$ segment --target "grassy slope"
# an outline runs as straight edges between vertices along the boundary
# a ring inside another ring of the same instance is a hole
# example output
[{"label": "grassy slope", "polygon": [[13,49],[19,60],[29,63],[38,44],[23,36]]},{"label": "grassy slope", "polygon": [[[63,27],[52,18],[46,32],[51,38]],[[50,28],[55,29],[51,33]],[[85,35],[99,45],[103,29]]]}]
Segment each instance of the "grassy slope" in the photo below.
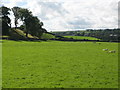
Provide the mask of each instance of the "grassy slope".
[{"label": "grassy slope", "polygon": [[[10,31],[12,32],[11,33],[12,37],[16,39],[16,38],[24,38],[25,39],[26,38],[26,34],[24,33],[25,32],[19,29],[14,29]],[[30,34],[28,34],[28,37],[31,38],[37,38],[38,40],[38,37],[33,36]],[[13,35],[13,33],[14,33],[14,34]],[[21,36],[22,37],[20,37],[20,36]]]},{"label": "grassy slope", "polygon": [[41,39],[51,39],[56,37],[52,35],[47,33],[43,33],[43,36],[42,34]]},{"label": "grassy slope", "polygon": [[[41,39],[48,39],[55,38],[55,36],[45,33],[43,33],[43,36],[42,34]],[[26,37],[26,35],[22,30],[16,29],[15,32],[16,30],[17,34],[22,35],[20,36]],[[37,38],[38,40],[38,37],[33,36],[30,34],[28,34],[28,37],[31,38]]]},{"label": "grassy slope", "polygon": [[79,36],[63,36],[66,37],[76,39],[82,39],[95,40],[99,40],[99,39],[92,37]]},{"label": "grassy slope", "polygon": [[[18,29],[15,30],[19,35],[26,36],[26,35],[22,30]],[[28,34],[28,37],[31,38],[38,38],[36,37],[35,37],[30,34]]]},{"label": "grassy slope", "polygon": [[3,87],[6,88],[21,88],[19,87],[28,88],[41,88],[45,87],[49,88],[54,87],[75,88],[73,87],[80,88],[91,88],[89,87],[96,88],[113,88],[117,87],[118,81],[118,54],[116,53],[107,53],[103,51],[102,50],[102,49],[107,48],[113,50],[114,48],[118,52],[117,48],[118,44],[116,43],[104,43],[98,44],[100,43],[84,42],[60,42],[56,41],[52,42],[27,42],[21,41],[23,42],[8,41],[4,41],[3,44],[3,62],[2,66],[3,70]]}]

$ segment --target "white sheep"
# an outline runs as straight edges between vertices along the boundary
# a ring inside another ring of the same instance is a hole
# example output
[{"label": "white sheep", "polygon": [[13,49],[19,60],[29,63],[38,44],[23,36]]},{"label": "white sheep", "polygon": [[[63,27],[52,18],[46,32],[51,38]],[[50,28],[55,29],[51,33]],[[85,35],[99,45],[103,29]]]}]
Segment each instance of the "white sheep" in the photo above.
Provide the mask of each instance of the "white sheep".
[{"label": "white sheep", "polygon": [[110,51],[108,52],[110,53],[116,53],[116,51],[114,50]]},{"label": "white sheep", "polygon": [[103,51],[108,51],[108,49],[103,49]]}]

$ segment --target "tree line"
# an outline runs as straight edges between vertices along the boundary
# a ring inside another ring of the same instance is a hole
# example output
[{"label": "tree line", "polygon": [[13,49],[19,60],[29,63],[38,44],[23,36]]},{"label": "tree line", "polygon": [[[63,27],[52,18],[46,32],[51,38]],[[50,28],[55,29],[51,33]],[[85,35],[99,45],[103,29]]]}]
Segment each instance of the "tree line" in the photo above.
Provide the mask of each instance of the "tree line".
[{"label": "tree line", "polygon": [[[12,27],[11,26],[11,20],[9,16],[11,14],[10,11],[12,11],[14,16],[14,19],[15,29],[20,28],[26,33],[26,37],[28,37],[28,34],[30,34],[34,36],[36,36],[40,38],[43,33],[47,32],[48,31],[44,28],[43,27],[44,23],[43,25],[43,22],[40,21],[37,16],[33,16],[32,12],[25,8],[17,7],[9,8],[5,6],[1,6],[0,9],[1,13],[0,14],[0,19],[2,23],[2,35],[9,35],[9,33]],[[17,21],[19,20],[23,22],[23,23],[19,28],[18,26],[19,22]]]},{"label": "tree line", "polygon": [[88,36],[98,38],[102,40],[103,41],[109,41],[107,42],[111,41],[112,42],[113,41],[120,42],[120,29],[102,29],[104,30],[101,29],[99,30],[89,30],[85,31],[88,32],[84,35]]},{"label": "tree line", "polygon": [[120,42],[120,29],[101,29],[97,30],[89,29],[88,30],[78,31],[80,30],[76,31],[72,31],[58,32],[51,32],[55,34],[55,35],[62,36],[81,36],[94,37],[100,39],[102,41],[109,41],[107,42],[112,41]]}]

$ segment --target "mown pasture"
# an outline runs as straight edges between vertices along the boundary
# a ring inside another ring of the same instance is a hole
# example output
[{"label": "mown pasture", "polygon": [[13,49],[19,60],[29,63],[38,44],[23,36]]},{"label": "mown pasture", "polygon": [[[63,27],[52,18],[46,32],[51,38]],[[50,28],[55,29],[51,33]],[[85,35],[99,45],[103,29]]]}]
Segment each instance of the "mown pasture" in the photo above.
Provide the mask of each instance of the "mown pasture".
[{"label": "mown pasture", "polygon": [[100,40],[100,39],[92,37],[82,36],[64,36],[64,37],[76,39],[82,39],[95,40]]},{"label": "mown pasture", "polygon": [[[2,83],[2,87],[5,88],[117,88],[118,86],[118,43],[102,42],[95,42],[97,43],[91,42],[70,42],[54,41],[50,41],[42,42],[44,41],[39,42],[23,41],[16,41],[4,40],[2,43],[2,79],[3,79]],[[116,53],[109,53],[106,51],[101,50],[104,49],[107,48],[110,50],[116,50]]]}]

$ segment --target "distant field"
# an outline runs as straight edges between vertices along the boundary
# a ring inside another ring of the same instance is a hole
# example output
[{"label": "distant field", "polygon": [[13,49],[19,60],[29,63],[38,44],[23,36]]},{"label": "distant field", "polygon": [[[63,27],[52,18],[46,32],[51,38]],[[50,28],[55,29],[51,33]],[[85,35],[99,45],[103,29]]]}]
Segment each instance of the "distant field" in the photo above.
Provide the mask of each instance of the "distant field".
[{"label": "distant field", "polygon": [[95,40],[100,40],[100,39],[92,37],[80,36],[64,36],[64,37],[76,39],[82,39]]},{"label": "distant field", "polygon": [[[3,88],[53,88],[57,87],[58,88],[117,88],[118,86],[118,44],[116,43],[102,42],[98,43],[88,42],[68,42],[52,41],[42,42],[44,41],[39,42],[13,41],[9,41],[5,40],[4,42],[3,40],[3,45],[2,50],[3,48],[2,56],[3,54],[2,61],[2,71],[3,69],[2,78],[3,76],[2,81]],[[102,50],[103,49],[104,49],[107,48],[110,50],[116,50],[116,53],[108,53]]]}]

